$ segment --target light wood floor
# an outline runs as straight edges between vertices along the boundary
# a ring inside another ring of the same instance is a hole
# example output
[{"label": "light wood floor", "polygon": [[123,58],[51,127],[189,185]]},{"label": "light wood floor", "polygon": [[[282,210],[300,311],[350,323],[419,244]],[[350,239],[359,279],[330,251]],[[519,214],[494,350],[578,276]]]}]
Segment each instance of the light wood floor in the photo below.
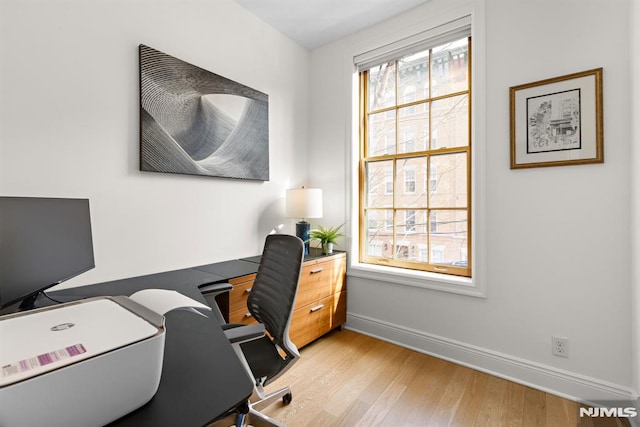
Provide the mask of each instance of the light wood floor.
[{"label": "light wood floor", "polygon": [[578,404],[571,401],[477,371],[350,331],[335,331],[302,349],[302,357],[287,373],[267,388],[275,390],[287,384],[292,387],[293,402],[286,406],[278,402],[265,409],[264,413],[292,427],[317,426],[541,426],[557,427],[572,426],[628,426],[620,420],[600,420],[595,425],[591,419],[578,419]]}]

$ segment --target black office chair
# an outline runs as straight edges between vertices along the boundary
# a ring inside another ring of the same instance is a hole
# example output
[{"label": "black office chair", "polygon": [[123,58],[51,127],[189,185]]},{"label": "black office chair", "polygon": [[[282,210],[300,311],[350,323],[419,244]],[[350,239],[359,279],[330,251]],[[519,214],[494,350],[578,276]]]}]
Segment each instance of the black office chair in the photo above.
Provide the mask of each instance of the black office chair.
[{"label": "black office chair", "polygon": [[297,348],[289,336],[289,329],[304,256],[304,244],[298,237],[287,235],[268,235],[266,240],[258,271],[247,302],[248,310],[259,323],[258,325],[243,325],[227,324],[222,326],[226,334],[249,373],[255,380],[254,392],[246,406],[237,414],[236,426],[244,425],[247,421],[252,425],[283,425],[258,411],[263,408],[281,398],[286,405],[292,401],[292,394],[289,386],[266,395],[264,387],[280,376],[295,363],[300,356]]}]

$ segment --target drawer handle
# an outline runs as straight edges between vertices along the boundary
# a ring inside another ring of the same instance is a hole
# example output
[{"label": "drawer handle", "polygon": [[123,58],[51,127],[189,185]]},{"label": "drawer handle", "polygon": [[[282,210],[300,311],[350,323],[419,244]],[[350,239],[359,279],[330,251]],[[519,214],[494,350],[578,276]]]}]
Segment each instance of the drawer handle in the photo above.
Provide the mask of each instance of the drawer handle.
[{"label": "drawer handle", "polygon": [[320,310],[324,307],[324,304],[321,304],[317,306],[310,309],[311,314],[312,313]]},{"label": "drawer handle", "polygon": [[310,271],[310,274],[316,274],[321,272],[325,269],[322,267],[320,268],[318,268]]},{"label": "drawer handle", "polygon": [[252,289],[253,288],[249,288],[244,291],[246,293],[250,293]]},{"label": "drawer handle", "polygon": [[250,313],[246,313],[244,316],[244,318],[251,318],[252,316],[252,314]]}]

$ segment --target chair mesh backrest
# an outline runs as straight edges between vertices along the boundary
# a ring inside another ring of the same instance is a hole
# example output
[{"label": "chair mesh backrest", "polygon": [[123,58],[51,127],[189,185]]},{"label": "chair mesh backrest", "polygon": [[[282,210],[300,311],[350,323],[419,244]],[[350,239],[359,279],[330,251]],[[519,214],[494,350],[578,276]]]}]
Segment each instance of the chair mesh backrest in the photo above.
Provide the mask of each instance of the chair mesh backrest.
[{"label": "chair mesh backrest", "polygon": [[281,347],[285,347],[285,335],[288,331],[298,286],[304,254],[304,243],[293,235],[267,235],[259,268],[247,302],[248,309],[257,321],[264,324],[275,343]]}]

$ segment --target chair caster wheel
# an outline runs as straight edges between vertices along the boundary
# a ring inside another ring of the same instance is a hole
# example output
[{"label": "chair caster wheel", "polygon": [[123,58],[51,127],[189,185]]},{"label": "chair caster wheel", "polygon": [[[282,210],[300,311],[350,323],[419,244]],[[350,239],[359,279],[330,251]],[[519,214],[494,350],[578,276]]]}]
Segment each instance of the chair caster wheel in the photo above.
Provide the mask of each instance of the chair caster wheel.
[{"label": "chair caster wheel", "polygon": [[287,405],[291,403],[292,399],[292,393],[286,393],[282,398],[283,404]]}]

